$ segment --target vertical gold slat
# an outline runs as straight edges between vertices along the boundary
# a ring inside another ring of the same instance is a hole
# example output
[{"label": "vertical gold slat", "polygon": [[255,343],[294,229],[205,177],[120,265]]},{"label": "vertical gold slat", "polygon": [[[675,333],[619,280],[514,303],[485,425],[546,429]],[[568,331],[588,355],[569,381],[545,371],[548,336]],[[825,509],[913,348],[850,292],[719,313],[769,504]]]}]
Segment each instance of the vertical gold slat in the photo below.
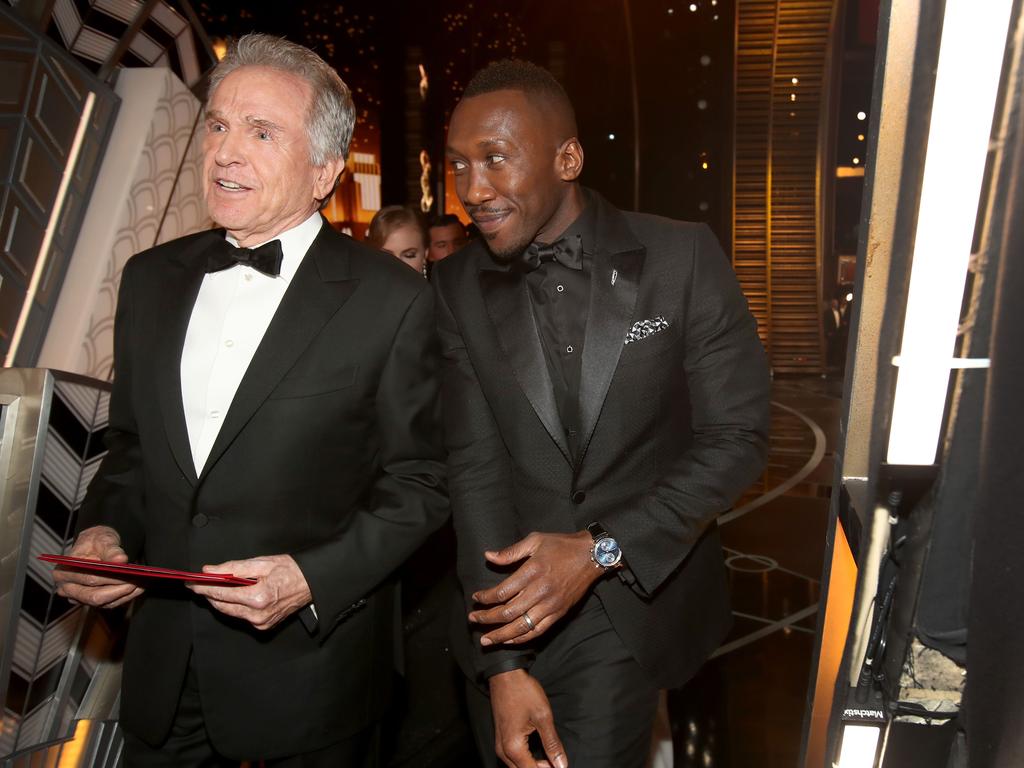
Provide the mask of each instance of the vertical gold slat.
[{"label": "vertical gold slat", "polygon": [[733,264],[759,326],[759,331],[775,371],[817,373],[822,370],[818,277],[823,245],[819,232],[820,206],[819,182],[821,158],[828,156],[819,145],[827,135],[819,123],[828,116],[822,109],[835,0],[737,0],[736,31],[733,190]]}]

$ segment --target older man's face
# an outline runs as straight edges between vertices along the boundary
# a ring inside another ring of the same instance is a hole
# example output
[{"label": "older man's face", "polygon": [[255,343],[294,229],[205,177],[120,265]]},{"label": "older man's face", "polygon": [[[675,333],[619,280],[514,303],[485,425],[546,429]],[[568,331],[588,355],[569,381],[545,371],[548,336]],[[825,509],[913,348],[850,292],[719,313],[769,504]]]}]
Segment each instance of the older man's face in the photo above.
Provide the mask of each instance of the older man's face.
[{"label": "older man's face", "polygon": [[322,167],[315,167],[310,159],[306,122],[313,91],[306,81],[296,76],[267,67],[245,66],[231,73],[218,86],[207,106],[204,150],[204,191],[211,218],[236,238],[241,246],[247,247],[272,239],[282,232],[300,223],[317,209],[317,201],[327,195],[343,165],[341,160],[333,161]]}]

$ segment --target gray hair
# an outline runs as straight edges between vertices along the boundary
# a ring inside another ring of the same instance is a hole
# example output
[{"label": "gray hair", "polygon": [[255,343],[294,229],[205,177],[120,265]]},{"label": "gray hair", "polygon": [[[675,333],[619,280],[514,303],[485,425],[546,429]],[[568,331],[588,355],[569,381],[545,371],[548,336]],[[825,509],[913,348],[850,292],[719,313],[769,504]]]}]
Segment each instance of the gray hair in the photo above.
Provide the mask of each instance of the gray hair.
[{"label": "gray hair", "polygon": [[321,167],[331,160],[347,158],[355,120],[355,109],[350,90],[334,69],[310,49],[276,36],[254,33],[243,36],[231,45],[228,52],[210,74],[207,99],[210,99],[221,82],[230,74],[241,67],[256,66],[266,67],[295,75],[308,82],[312,90],[312,102],[305,122],[310,148],[310,160],[314,166]]}]

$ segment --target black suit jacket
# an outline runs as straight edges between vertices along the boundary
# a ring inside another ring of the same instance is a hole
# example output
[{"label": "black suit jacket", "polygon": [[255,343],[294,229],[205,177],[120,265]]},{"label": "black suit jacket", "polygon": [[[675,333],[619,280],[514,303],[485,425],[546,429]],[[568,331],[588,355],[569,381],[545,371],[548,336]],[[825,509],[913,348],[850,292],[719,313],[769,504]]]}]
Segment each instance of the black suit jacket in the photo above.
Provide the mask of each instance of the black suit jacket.
[{"label": "black suit jacket", "polygon": [[[443,399],[453,518],[458,537],[458,570],[465,594],[499,583],[503,575],[485,564],[482,551],[504,547],[534,531],[573,532],[599,520],[622,544],[630,578],[605,577],[595,590],[621,639],[660,687],[682,684],[720,642],[730,623],[722,554],[715,520],[760,473],[765,455],[769,405],[768,367],[755,325],[728,261],[707,226],[619,211],[590,191],[587,198],[597,207],[596,244],[580,386],[580,452],[575,462],[568,448],[523,277],[494,263],[480,241],[436,265],[435,280],[443,356]],[[522,647],[483,650],[464,628],[457,653],[468,674],[479,674],[530,652]]]},{"label": "black suit jacket", "polygon": [[840,319],[837,325],[833,311],[830,307],[822,311],[822,321],[824,332],[826,339],[830,339],[838,335],[842,330],[844,323],[844,317],[840,314]]},{"label": "black suit jacket", "polygon": [[131,618],[125,658],[121,719],[126,729],[156,744],[167,734],[191,650],[197,672],[208,732],[215,746],[231,758],[271,757],[314,750],[362,729],[381,714],[393,671],[394,593],[389,576],[447,515],[437,394],[438,345],[433,323],[434,303],[428,284],[398,262],[338,234],[326,222],[295,275],[235,395],[204,470],[196,477],[182,407],[180,356],[193,305],[204,275],[205,251],[223,232],[202,232],[138,254],[125,265],[115,321],[115,372],[106,455],[84,503],[78,528],[104,523],[118,530],[130,559],[189,570],[231,559],[286,553],[293,555],[310,585],[319,620],[304,622],[297,613],[266,633],[221,614],[179,585],[150,585]]}]

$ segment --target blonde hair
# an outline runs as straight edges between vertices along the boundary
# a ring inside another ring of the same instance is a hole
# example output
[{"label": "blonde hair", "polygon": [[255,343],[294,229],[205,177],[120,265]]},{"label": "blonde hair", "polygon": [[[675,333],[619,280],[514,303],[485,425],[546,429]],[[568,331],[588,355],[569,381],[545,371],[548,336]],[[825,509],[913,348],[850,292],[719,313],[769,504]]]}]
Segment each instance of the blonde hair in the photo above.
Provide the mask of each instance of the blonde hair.
[{"label": "blonde hair", "polygon": [[370,223],[366,238],[367,242],[376,248],[382,249],[389,236],[395,231],[406,226],[414,226],[420,231],[424,248],[428,246],[428,233],[422,215],[413,208],[406,206],[392,205],[380,209],[374,216]]}]

